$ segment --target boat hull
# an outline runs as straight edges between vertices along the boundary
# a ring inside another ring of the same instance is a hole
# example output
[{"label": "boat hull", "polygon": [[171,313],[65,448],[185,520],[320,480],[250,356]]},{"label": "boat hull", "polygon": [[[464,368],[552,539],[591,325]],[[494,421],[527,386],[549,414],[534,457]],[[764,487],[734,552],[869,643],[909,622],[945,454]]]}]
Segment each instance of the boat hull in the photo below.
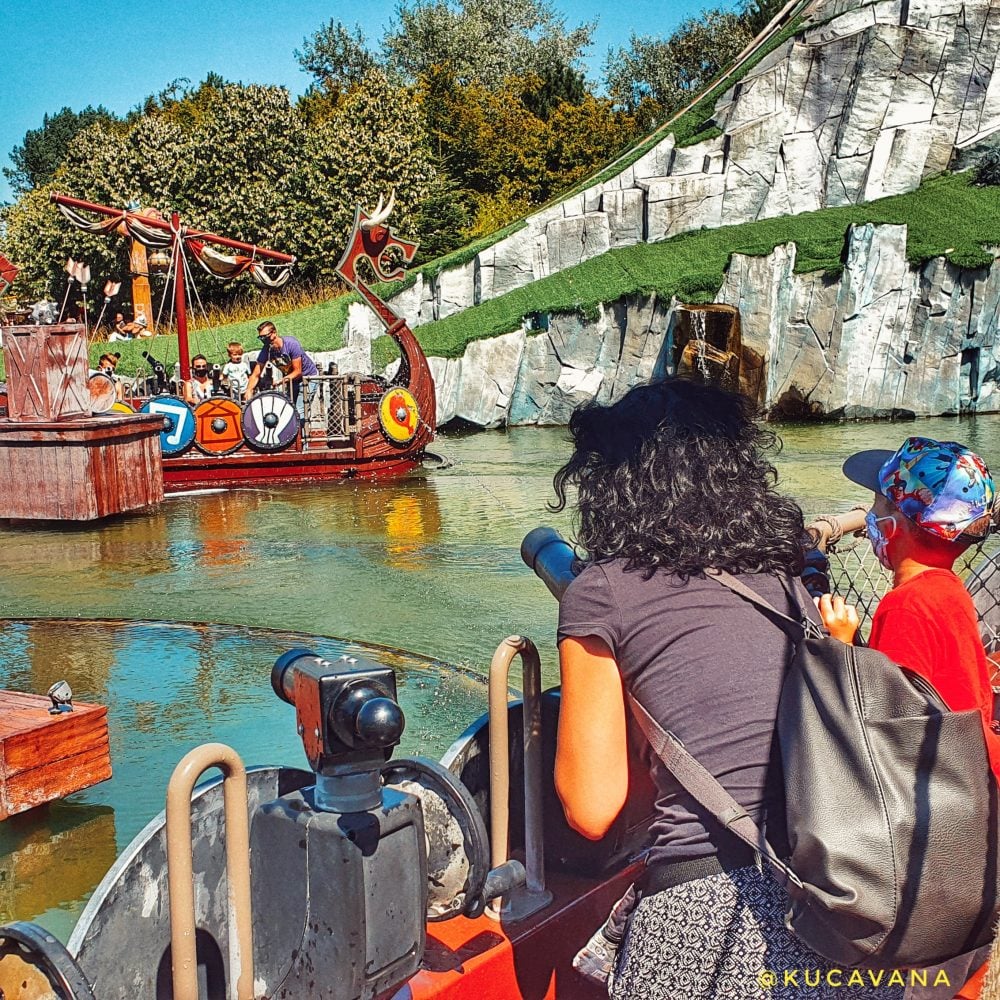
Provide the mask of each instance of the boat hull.
[{"label": "boat hull", "polygon": [[370,480],[396,477],[409,472],[420,464],[422,451],[374,458],[358,456],[354,448],[307,451],[288,451],[275,454],[247,453],[216,457],[195,453],[163,460],[164,489],[171,493],[214,488],[231,488],[313,483],[357,479]]}]

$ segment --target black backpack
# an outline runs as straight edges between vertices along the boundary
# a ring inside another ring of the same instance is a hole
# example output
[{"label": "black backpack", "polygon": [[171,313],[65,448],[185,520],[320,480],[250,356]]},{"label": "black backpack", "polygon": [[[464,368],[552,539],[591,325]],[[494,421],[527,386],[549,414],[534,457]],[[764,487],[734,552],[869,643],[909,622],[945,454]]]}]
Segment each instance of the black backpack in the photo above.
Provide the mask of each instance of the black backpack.
[{"label": "black backpack", "polygon": [[[847,645],[825,635],[803,614],[799,622],[783,614],[739,580],[719,571],[711,576],[753,604],[792,639],[795,648],[782,686],[776,727],[783,769],[790,858],[779,859],[755,823],[719,783],[633,699],[633,713],[656,752],[687,792],[777,869],[791,900],[785,924],[807,946],[839,967],[899,968],[932,966],[988,943],[1000,901],[998,786],[990,766],[979,710],[951,712],[930,684],[875,650]],[[802,611],[801,599],[788,587],[793,603]]]}]

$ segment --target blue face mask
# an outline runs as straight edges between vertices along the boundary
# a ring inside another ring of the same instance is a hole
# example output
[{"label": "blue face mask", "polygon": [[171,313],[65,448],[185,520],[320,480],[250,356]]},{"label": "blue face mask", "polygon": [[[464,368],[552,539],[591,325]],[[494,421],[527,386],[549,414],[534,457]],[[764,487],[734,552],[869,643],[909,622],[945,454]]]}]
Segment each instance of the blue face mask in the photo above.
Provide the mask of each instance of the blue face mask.
[{"label": "blue face mask", "polygon": [[878,518],[873,511],[869,511],[866,515],[865,519],[866,533],[875,554],[880,564],[889,571],[893,568],[887,556],[888,537],[884,534],[879,526],[880,521],[891,521],[893,525],[893,533],[896,526],[895,517],[891,516]]}]

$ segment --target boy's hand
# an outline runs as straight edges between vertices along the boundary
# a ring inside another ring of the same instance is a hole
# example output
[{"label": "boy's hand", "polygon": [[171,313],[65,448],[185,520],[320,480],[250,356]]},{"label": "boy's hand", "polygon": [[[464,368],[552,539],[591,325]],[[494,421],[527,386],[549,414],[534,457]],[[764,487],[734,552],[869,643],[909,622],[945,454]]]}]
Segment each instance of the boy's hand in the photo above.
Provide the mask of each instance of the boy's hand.
[{"label": "boy's hand", "polygon": [[847,604],[841,596],[825,594],[813,599],[819,612],[824,625],[828,630],[831,636],[847,644],[851,644],[859,626],[860,622],[856,608],[852,605]]}]

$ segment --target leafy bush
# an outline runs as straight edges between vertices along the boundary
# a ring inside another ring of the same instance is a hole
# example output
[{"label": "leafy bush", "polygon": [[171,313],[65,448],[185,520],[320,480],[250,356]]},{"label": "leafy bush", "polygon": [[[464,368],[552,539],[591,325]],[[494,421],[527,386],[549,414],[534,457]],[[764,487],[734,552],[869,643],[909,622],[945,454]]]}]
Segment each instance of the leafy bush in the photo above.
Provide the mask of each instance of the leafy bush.
[{"label": "leafy bush", "polygon": [[976,184],[986,186],[995,186],[1000,185],[1000,148],[993,147],[987,150],[980,159],[975,169],[974,175]]}]

